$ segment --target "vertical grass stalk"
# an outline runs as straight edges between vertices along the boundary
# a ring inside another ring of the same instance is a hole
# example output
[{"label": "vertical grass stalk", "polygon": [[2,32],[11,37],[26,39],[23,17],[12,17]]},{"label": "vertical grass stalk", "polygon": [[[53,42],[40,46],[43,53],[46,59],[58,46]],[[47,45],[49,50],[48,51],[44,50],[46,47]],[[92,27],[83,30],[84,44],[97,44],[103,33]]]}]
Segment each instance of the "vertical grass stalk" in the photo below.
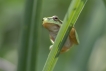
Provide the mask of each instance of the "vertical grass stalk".
[{"label": "vertical grass stalk", "polygon": [[28,48],[29,38],[30,34],[29,36],[30,32],[31,20],[32,16],[32,12],[33,4],[34,0],[26,0],[26,3],[24,15],[22,23],[21,27],[22,26],[21,34],[20,43],[19,53],[18,64],[17,71],[26,71],[27,57],[28,57],[27,52],[28,54]]},{"label": "vertical grass stalk", "polygon": [[17,71],[35,71],[36,69],[36,64],[37,62],[36,63],[37,53],[37,48],[39,47],[40,41],[39,42],[40,38],[40,26],[41,26],[39,21],[41,20],[41,6],[42,0],[27,0],[26,2],[26,6],[24,18],[22,28],[21,42],[19,55],[18,66]]},{"label": "vertical grass stalk", "polygon": [[27,63],[28,61],[27,66],[27,71],[34,71],[38,68],[36,68],[37,59],[37,55],[39,46],[41,44],[40,41],[40,37],[41,39],[40,34],[41,32],[40,27],[42,26],[41,23],[42,22],[41,17],[41,12],[42,0],[34,0],[33,9],[32,15],[31,28],[30,36],[29,39],[30,37],[29,44],[29,50],[28,55],[28,59]]}]

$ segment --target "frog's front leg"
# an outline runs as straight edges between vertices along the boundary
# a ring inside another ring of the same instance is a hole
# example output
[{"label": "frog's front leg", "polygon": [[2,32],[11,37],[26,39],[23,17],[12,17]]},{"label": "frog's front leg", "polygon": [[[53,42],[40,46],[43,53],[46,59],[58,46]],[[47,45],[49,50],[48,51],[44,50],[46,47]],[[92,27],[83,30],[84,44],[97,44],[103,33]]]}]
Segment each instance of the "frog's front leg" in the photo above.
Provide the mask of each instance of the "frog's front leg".
[{"label": "frog's front leg", "polygon": [[51,50],[53,46],[54,45],[50,45],[49,49]]},{"label": "frog's front leg", "polygon": [[54,42],[55,39],[51,36],[50,35],[50,40],[52,44],[53,45],[50,45],[49,49],[51,50],[53,46]]},{"label": "frog's front leg", "polygon": [[[61,49],[61,53],[68,51],[70,49],[67,47],[63,46],[62,51]],[[53,46],[54,45],[50,45],[49,50],[52,50]]]}]

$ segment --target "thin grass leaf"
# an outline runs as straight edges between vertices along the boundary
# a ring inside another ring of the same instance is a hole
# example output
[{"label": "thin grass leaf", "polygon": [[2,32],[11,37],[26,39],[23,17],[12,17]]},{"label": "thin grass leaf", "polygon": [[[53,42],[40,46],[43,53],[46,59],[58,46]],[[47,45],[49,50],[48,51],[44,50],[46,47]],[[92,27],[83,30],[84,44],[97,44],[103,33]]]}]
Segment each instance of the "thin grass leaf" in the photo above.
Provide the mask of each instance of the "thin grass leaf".
[{"label": "thin grass leaf", "polygon": [[27,59],[28,55],[27,57],[28,49],[29,38],[30,34],[29,36],[30,32],[31,20],[32,15],[33,1],[35,0],[26,0],[26,4],[24,16],[22,24],[22,28],[20,42],[20,46],[19,53],[18,64],[17,71],[26,71],[26,70],[27,64],[26,66],[27,62]]},{"label": "thin grass leaf", "polygon": [[63,44],[65,43],[66,39],[68,36],[70,31],[75,23],[77,19],[80,14],[80,13],[82,10],[87,0],[73,0],[71,4],[70,5],[69,9],[66,15],[65,16],[62,27],[61,27],[56,39],[52,49],[51,52],[50,52],[44,67],[42,71],[52,71],[54,67],[56,62],[58,59],[58,57],[62,48]]},{"label": "thin grass leaf", "polygon": [[[98,1],[99,2],[95,3],[96,2],[96,0],[90,5],[93,6],[94,6],[94,3],[95,5],[95,7],[91,7],[93,8],[87,9],[89,10],[93,10],[93,12],[89,13],[88,14],[88,15],[92,14],[93,15],[89,17],[91,18],[86,19],[89,21],[83,23],[87,24],[80,27],[83,27],[83,30],[80,32],[82,32],[80,38],[81,36],[82,40],[81,38],[82,44],[79,45],[80,48],[76,48],[78,49],[75,51],[73,56],[75,56],[72,58],[72,62],[70,64],[70,71],[86,71],[90,70],[91,71],[93,67],[93,65],[91,64],[89,64],[90,59],[92,60],[94,59],[91,59],[91,55],[92,56],[95,44],[102,34],[103,32],[103,28],[105,27],[102,27],[106,24],[103,22],[105,19],[105,15],[104,12],[105,11],[100,8],[102,7],[98,8],[96,7],[97,6],[98,6],[98,3],[102,1],[98,0]],[[102,16],[100,19],[100,16],[98,17],[98,14],[101,15],[103,15],[104,15],[104,16]],[[97,13],[99,12],[97,12],[98,10],[102,12]],[[90,3],[88,6],[89,8]],[[88,20],[91,19],[93,20]],[[95,20],[98,19],[100,20]],[[89,68],[92,67],[91,69]],[[96,8],[98,9],[94,9]],[[86,14],[86,11],[85,12]],[[99,13],[102,13],[100,14]],[[95,62],[95,59],[94,60]]]},{"label": "thin grass leaf", "polygon": [[32,17],[31,26],[31,30],[29,40],[30,38],[29,43],[29,49],[27,50],[29,50],[28,54],[27,67],[27,71],[34,71],[38,68],[36,68],[37,58],[38,49],[40,45],[40,41],[41,35],[40,37],[41,29],[40,31],[41,23],[41,14],[42,0],[34,0],[33,8]]},{"label": "thin grass leaf", "polygon": [[19,59],[18,63],[19,62],[17,71],[35,71],[36,68],[37,70],[36,66],[37,50],[38,52],[37,48],[39,48],[40,41],[39,43],[40,37],[40,32],[41,34],[40,29],[41,23],[40,25],[41,15],[41,6],[42,0],[27,0],[25,14],[24,20],[23,20],[24,22],[22,26],[23,26],[22,29],[23,27],[22,32],[21,44],[20,48],[21,48],[20,50]]}]

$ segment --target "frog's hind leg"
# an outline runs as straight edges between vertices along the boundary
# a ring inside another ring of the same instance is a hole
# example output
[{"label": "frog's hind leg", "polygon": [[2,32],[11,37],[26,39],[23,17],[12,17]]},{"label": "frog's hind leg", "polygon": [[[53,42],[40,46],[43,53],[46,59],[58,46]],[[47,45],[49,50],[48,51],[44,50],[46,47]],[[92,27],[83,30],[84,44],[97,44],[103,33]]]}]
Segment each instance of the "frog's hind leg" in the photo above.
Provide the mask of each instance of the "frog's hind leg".
[{"label": "frog's hind leg", "polygon": [[61,52],[59,53],[63,53],[68,51],[70,49],[67,47],[63,46]]}]

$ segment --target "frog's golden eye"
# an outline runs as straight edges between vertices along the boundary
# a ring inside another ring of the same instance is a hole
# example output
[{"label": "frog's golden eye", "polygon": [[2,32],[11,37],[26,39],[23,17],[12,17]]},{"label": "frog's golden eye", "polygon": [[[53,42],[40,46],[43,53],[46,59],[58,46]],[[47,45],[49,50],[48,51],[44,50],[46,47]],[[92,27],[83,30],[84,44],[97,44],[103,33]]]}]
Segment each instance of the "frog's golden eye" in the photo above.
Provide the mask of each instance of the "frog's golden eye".
[{"label": "frog's golden eye", "polygon": [[57,16],[53,16],[53,20],[56,20],[54,21],[58,20],[58,17]]}]

